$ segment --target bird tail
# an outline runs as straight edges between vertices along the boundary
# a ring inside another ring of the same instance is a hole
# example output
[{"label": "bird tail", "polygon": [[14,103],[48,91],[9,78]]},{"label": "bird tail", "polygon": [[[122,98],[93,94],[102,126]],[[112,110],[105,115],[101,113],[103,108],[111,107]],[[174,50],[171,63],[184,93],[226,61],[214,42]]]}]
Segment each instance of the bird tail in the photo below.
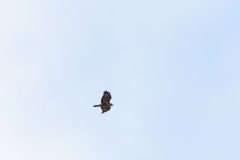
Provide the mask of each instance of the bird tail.
[{"label": "bird tail", "polygon": [[95,105],[92,107],[100,107],[102,105]]}]

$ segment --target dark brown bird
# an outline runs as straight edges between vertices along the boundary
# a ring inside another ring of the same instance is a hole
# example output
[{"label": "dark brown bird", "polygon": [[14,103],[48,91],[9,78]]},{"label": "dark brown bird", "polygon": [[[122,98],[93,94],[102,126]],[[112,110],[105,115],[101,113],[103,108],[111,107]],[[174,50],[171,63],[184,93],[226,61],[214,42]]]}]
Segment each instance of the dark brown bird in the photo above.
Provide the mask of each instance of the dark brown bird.
[{"label": "dark brown bird", "polygon": [[101,104],[92,106],[95,107],[101,107],[102,111],[102,113],[109,111],[113,105],[111,102],[110,104],[111,96],[110,92],[106,91],[104,91],[103,94],[101,101]]}]

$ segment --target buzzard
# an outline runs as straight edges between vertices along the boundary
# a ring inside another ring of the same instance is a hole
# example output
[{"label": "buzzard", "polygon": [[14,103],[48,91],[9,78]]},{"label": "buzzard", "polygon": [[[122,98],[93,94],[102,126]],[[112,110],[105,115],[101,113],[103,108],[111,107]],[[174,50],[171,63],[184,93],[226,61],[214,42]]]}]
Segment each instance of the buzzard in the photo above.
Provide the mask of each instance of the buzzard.
[{"label": "buzzard", "polygon": [[95,107],[101,107],[102,111],[102,115],[105,111],[106,112],[108,111],[112,108],[110,107],[114,105],[110,103],[111,97],[111,96],[110,92],[106,91],[104,91],[103,94],[101,101],[101,104],[92,106]]}]

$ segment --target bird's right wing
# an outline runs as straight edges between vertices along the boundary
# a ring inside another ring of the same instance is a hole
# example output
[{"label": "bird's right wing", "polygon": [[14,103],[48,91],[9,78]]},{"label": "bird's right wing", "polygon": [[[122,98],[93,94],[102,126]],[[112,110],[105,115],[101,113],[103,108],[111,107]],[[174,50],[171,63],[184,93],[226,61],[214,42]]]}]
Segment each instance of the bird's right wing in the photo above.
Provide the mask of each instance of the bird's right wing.
[{"label": "bird's right wing", "polygon": [[103,114],[105,112],[109,111],[111,108],[112,107],[102,106],[101,105],[102,113]]}]

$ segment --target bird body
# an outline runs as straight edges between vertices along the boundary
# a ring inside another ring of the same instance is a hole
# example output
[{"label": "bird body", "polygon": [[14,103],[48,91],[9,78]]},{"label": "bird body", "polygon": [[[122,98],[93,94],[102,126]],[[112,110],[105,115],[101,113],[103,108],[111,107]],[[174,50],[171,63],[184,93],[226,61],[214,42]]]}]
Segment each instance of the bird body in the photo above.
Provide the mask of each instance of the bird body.
[{"label": "bird body", "polygon": [[103,94],[101,101],[101,104],[92,106],[95,107],[101,107],[102,111],[102,114],[105,112],[109,111],[113,105],[111,102],[110,104],[111,96],[110,92],[106,91],[104,91]]}]

